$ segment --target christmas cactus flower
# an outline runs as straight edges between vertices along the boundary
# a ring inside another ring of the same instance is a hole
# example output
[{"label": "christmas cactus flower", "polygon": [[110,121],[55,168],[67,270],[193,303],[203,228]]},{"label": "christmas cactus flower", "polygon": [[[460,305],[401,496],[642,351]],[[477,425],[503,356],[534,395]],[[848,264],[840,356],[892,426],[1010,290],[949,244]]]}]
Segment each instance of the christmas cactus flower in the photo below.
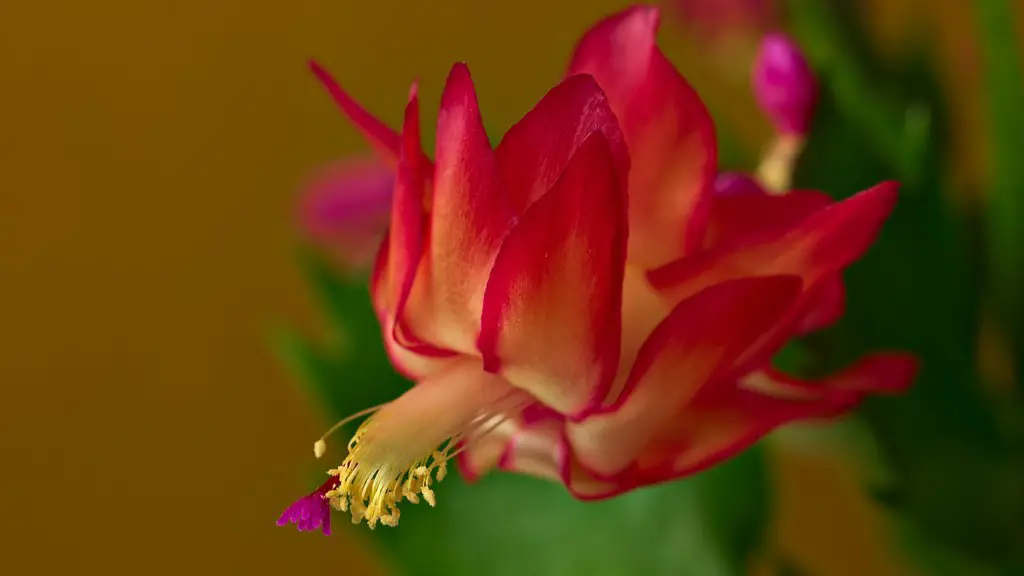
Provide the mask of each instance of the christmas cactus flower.
[{"label": "christmas cactus flower", "polygon": [[[329,526],[324,502],[371,526],[398,524],[400,501],[436,503],[432,486],[444,477],[453,458],[469,480],[495,467],[561,482],[576,499],[595,500],[696,473],[744,450],[773,429],[790,421],[834,417],[852,409],[866,393],[896,392],[908,385],[917,370],[914,358],[898,352],[873,355],[822,381],[803,381],[776,371],[768,361],[790,338],[830,324],[843,312],[841,271],[869,249],[896,201],[897,185],[888,181],[837,203],[818,191],[769,196],[755,184],[718,176],[714,127],[700,98],[655,45],[658,11],[642,6],[598,22],[581,40],[567,75],[492,148],[484,129],[473,83],[465,64],[453,67],[442,94],[433,161],[421,149],[417,96],[413,89],[400,133],[393,132],[353,101],[318,65],[313,67],[342,108],[396,172],[389,226],[370,280],[373,302],[394,367],[416,384],[398,398],[370,410],[328,482],[287,510],[279,522],[297,521],[300,530]],[[314,445],[319,458],[328,448],[323,438]]]}]

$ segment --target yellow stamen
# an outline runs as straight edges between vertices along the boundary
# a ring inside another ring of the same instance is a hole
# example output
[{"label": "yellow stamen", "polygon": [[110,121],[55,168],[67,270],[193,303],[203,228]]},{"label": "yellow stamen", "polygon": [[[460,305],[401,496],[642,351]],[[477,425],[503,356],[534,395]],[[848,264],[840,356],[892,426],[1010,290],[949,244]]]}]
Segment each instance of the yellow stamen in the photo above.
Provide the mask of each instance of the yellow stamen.
[{"label": "yellow stamen", "polygon": [[[339,467],[327,472],[339,478],[338,486],[324,495],[334,509],[351,514],[353,524],[365,519],[370,528],[374,529],[378,523],[391,527],[397,526],[400,515],[398,505],[403,499],[415,504],[422,498],[431,507],[436,506],[436,497],[431,485],[446,478],[448,468],[447,463],[474,442],[494,431],[507,418],[501,413],[475,417],[465,428],[468,432],[454,434],[441,449],[436,449],[410,463],[402,462],[401,450],[392,452],[372,441],[366,441],[368,432],[372,434],[376,422],[372,417],[362,424],[348,444],[349,453]],[[345,423],[382,407],[378,406],[353,415],[332,428],[316,444],[325,446],[325,437]],[[462,442],[462,447],[455,449]]]}]

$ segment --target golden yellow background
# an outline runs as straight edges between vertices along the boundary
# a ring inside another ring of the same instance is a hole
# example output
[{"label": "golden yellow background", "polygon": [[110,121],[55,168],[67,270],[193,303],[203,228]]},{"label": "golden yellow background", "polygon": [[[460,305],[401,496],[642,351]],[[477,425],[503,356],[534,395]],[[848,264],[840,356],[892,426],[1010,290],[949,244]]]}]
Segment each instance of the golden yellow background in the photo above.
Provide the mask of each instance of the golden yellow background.
[{"label": "golden yellow background", "polygon": [[[4,572],[14,574],[86,573],[97,569],[110,574],[375,574],[361,545],[342,535],[326,538],[273,526],[280,509],[306,488],[311,443],[324,425],[268,352],[264,332],[275,320],[317,325],[292,259],[294,193],[308,170],[363,146],[305,70],[306,57],[321,58],[359,99],[390,123],[398,120],[410,80],[420,77],[427,110],[431,109],[451,61],[468,59],[492,130],[509,126],[558,78],[577,35],[595,18],[626,3],[607,0],[519,0],[512,2],[457,0],[243,2],[239,0],[69,0],[38,2],[0,2],[0,342],[3,534],[0,540]],[[816,576],[895,574],[897,559],[881,544],[876,517],[834,464],[792,456],[781,458],[780,540]],[[976,99],[968,42],[959,36],[967,2],[871,1],[878,36],[891,46],[915,19],[942,40],[948,84],[955,86],[964,178],[978,178],[983,150],[976,145]],[[709,98],[732,98],[732,116],[749,128],[742,141],[755,149],[768,133],[743,91],[725,86],[681,48],[675,59]]]}]

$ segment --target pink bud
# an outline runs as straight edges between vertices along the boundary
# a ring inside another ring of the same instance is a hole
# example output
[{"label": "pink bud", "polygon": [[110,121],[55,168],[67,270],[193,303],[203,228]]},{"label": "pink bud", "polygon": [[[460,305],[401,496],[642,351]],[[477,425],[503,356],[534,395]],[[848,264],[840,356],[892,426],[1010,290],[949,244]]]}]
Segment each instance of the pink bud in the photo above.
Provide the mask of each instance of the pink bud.
[{"label": "pink bud", "polygon": [[817,96],[817,90],[813,72],[796,43],[785,34],[773,33],[763,37],[753,68],[752,82],[756,100],[764,113],[770,118],[777,132],[789,134],[804,135],[808,132]]}]

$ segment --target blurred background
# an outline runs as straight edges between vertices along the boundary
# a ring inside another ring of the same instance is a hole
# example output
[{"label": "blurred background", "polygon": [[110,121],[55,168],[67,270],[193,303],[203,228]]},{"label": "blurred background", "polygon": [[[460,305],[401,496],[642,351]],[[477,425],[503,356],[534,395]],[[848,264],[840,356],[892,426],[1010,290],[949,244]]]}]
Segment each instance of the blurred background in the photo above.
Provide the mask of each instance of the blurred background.
[{"label": "blurred background", "polygon": [[[306,70],[306,58],[317,57],[375,114],[397,127],[411,80],[420,78],[426,134],[431,134],[441,86],[452,62],[466,59],[473,71],[489,132],[500,135],[559,79],[577,37],[596,19],[629,4],[610,0],[422,1],[297,0],[287,3],[95,0],[90,2],[4,2],[0,7],[0,297],[3,469],[0,492],[7,521],[0,542],[6,569],[18,574],[80,573],[97,569],[113,574],[385,573],[363,533],[340,530],[331,538],[274,527],[281,509],[311,486],[310,444],[330,422],[274,354],[267,334],[282,324],[317,333],[324,323],[297,264],[295,202],[309,171],[366,148]],[[808,575],[918,574],[883,529],[878,504],[861,490],[847,462],[804,451],[771,450],[768,463],[775,476],[770,538]],[[968,194],[988,183],[981,64],[969,3],[958,0],[872,0],[854,3],[879,54],[896,59],[924,44],[948,102],[950,188]],[[771,137],[771,128],[755,107],[744,72],[729,72],[666,13],[662,46],[728,129],[733,158],[755,158]]]}]

